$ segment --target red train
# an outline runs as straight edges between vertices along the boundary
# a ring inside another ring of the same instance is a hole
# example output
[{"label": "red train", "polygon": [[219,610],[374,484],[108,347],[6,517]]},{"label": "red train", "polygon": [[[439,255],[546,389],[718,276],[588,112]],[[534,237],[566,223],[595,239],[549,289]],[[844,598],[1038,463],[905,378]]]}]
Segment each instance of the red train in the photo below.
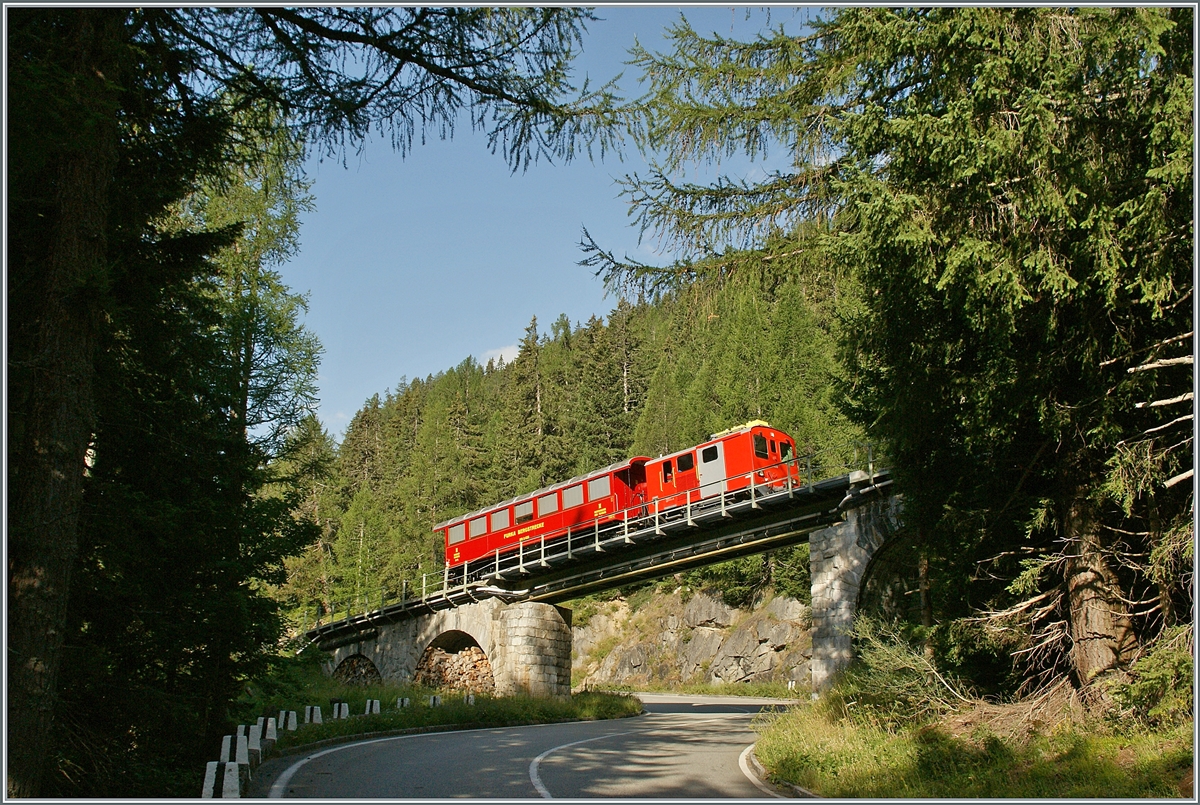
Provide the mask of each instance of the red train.
[{"label": "red train", "polygon": [[794,441],[785,433],[759,420],[714,435],[700,445],[657,458],[635,457],[545,488],[437,524],[433,529],[444,538],[448,568],[515,550],[527,540],[546,541],[567,533],[568,529],[628,518],[632,520],[704,500],[726,492],[736,492],[754,485],[778,487],[786,483],[789,472],[793,483],[801,481],[796,465]]}]

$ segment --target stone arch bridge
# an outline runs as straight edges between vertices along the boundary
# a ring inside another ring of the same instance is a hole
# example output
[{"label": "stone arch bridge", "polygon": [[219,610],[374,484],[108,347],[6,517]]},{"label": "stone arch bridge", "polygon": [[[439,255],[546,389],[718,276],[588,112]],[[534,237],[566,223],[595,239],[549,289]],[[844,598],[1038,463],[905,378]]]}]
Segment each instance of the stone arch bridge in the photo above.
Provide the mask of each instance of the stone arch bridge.
[{"label": "stone arch bridge", "polygon": [[417,681],[432,655],[458,655],[470,648],[498,695],[569,695],[571,672],[571,611],[557,604],[578,596],[809,540],[812,584],[812,693],[819,694],[853,657],[850,629],[873,558],[900,527],[901,500],[893,494],[887,471],[859,472],[752,500],[721,501],[720,512],[689,512],[685,522],[657,522],[643,530],[616,529],[584,547],[567,547],[566,561],[555,563],[544,547],[518,568],[502,568],[488,581],[443,586],[435,591],[314,628],[306,634],[327,655],[325,666],[331,674],[362,666],[388,681]]}]

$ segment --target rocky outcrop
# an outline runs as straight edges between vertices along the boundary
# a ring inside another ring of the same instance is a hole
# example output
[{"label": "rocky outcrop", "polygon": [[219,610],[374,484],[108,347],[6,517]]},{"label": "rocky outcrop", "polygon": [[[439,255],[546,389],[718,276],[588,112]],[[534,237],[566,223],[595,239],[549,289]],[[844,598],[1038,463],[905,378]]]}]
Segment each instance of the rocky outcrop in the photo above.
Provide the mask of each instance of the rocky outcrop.
[{"label": "rocky outcrop", "polygon": [[684,606],[683,616],[685,625],[692,628],[699,627],[723,628],[731,626],[734,621],[735,610],[727,606],[717,599],[701,593],[691,596]]},{"label": "rocky outcrop", "polygon": [[776,596],[749,610],[735,609],[702,592],[685,597],[682,588],[671,594],[657,593],[633,613],[625,600],[607,602],[581,626],[574,629],[573,669],[584,686],[613,684],[634,686],[655,683],[796,681],[798,687],[807,685],[810,677],[811,641],[808,607],[798,601]]}]

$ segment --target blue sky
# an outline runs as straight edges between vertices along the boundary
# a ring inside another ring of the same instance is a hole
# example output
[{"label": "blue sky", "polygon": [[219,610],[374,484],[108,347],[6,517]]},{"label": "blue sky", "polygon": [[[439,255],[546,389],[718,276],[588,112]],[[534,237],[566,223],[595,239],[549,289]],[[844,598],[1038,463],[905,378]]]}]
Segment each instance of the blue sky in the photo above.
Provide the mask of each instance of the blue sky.
[{"label": "blue sky", "polygon": [[[575,323],[606,314],[617,303],[588,269],[576,265],[583,255],[578,245],[584,225],[602,247],[647,261],[669,262],[670,255],[657,254],[651,235],[642,244],[613,178],[645,170],[646,164],[635,152],[592,162],[585,157],[566,164],[538,163],[522,173],[512,174],[501,156],[488,152],[484,134],[461,126],[451,140],[430,139],[402,160],[385,139],[376,139],[345,160],[311,160],[307,166],[317,207],[302,220],[300,253],[280,270],[287,285],[310,296],[306,326],[318,335],[325,349],[319,375],[321,421],[339,441],[351,417],[371,395],[395,388],[402,378],[423,377],[450,368],[472,355],[482,363],[503,351],[508,358],[534,315],[541,333],[563,312]],[[625,97],[636,96],[638,72],[622,64],[635,37],[650,50],[664,50],[661,32],[683,12],[697,30],[748,39],[763,27],[767,15],[757,6],[747,21],[745,7],[715,6],[601,6],[584,40],[584,52],[576,64],[576,85],[585,73],[599,84],[623,70]],[[773,7],[770,22],[796,33],[813,10]],[[756,169],[752,164],[733,165],[735,175]]]}]

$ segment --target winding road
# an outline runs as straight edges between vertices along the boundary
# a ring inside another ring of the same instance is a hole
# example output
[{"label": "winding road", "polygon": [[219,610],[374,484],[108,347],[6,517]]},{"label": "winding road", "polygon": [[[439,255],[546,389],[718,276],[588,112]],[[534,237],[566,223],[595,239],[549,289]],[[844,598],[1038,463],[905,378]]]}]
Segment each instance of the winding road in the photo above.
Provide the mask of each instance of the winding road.
[{"label": "winding road", "polygon": [[271,760],[259,769],[247,795],[254,797],[389,799],[494,798],[726,798],[759,799],[789,795],[757,778],[746,755],[757,737],[749,727],[753,716],[765,707],[787,703],[779,700],[663,694],[639,694],[647,713],[626,719],[394,736],[349,743]]}]

